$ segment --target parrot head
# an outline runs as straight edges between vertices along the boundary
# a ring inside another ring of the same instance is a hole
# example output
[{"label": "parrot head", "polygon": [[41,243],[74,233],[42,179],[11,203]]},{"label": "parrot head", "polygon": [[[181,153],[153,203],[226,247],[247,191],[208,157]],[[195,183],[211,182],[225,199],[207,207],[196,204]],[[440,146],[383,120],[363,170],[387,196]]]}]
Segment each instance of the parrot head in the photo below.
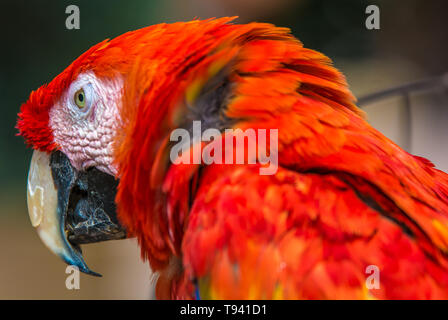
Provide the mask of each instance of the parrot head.
[{"label": "parrot head", "polygon": [[[119,110],[123,88],[123,76],[114,66],[103,63],[95,56],[105,43],[94,47],[78,59],[50,83],[31,93],[29,100],[21,108],[18,123],[20,133],[34,150],[28,176],[27,195],[28,209],[31,221],[45,245],[67,263],[78,267],[83,272],[94,275],[99,275],[89,269],[83,259],[80,244],[124,238],[127,232],[118,221],[116,213],[115,196],[118,183],[116,166],[113,162],[114,139],[120,120]],[[99,70],[108,74],[100,75]]]},{"label": "parrot head", "polygon": [[[78,266],[81,271],[95,275],[87,266],[82,256],[80,245],[95,242],[137,236],[143,254],[156,269],[168,265],[173,254],[179,256],[183,232],[194,187],[197,165],[173,166],[169,159],[170,142],[169,136],[173,129],[181,127],[191,131],[191,120],[200,120],[205,128],[255,127],[272,128],[285,127],[279,134],[280,143],[287,143],[294,135],[310,133],[310,123],[305,124],[308,114],[319,111],[319,103],[331,103],[332,130],[360,112],[354,105],[354,99],[347,87],[344,78],[324,55],[302,47],[301,43],[290,34],[288,29],[261,23],[239,25],[229,24],[235,18],[221,18],[151,26],[124,34],[112,40],[106,40],[90,48],[49,83],[32,92],[27,102],[21,106],[17,126],[20,134],[34,151],[29,172],[27,191],[28,209],[32,224],[47,247],[69,264]],[[300,111],[291,116],[291,108],[299,95],[303,97]],[[316,143],[316,148],[331,150],[331,144]],[[321,131],[324,137],[336,137],[330,132]],[[314,109],[310,109],[310,101],[316,101]],[[311,148],[305,148],[303,153],[311,154]]]}]

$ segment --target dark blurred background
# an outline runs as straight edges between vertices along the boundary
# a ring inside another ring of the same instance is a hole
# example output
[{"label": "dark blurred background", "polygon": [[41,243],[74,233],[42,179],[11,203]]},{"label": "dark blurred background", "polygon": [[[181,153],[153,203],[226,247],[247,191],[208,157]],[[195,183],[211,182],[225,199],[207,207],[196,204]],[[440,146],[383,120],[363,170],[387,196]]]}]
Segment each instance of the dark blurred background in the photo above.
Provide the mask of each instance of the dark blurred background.
[{"label": "dark blurred background", "polygon": [[[38,238],[29,221],[26,206],[26,180],[31,151],[26,149],[22,139],[16,136],[15,122],[20,105],[27,100],[30,91],[49,81],[59,73],[72,61],[91,46],[106,38],[112,38],[125,32],[156,23],[233,15],[239,15],[237,22],[261,21],[291,28],[293,33],[307,47],[321,51],[333,59],[336,66],[344,72],[353,91],[357,97],[400,84],[442,74],[448,71],[446,55],[448,48],[446,13],[448,9],[448,1],[442,0],[337,0],[195,0],[79,1],[20,1],[3,0],[0,7],[1,40],[0,61],[0,100],[2,116],[0,116],[0,299],[53,298],[80,298],[89,299],[130,298],[145,299],[149,297],[150,272],[146,263],[141,262],[136,242],[129,240],[86,246],[84,250],[87,262],[92,269],[103,274],[103,279],[81,275],[81,290],[70,291],[65,288],[65,265],[49,253]],[[411,152],[429,158],[442,170],[448,170],[448,154],[445,141],[448,136],[448,111],[446,91],[435,89],[411,95],[412,126],[411,139],[407,136],[409,127],[403,101],[399,97],[365,106],[372,124]],[[367,30],[365,26],[366,8],[371,3],[380,7],[380,30]],[[65,8],[73,3],[80,8],[80,30],[67,30]]]}]

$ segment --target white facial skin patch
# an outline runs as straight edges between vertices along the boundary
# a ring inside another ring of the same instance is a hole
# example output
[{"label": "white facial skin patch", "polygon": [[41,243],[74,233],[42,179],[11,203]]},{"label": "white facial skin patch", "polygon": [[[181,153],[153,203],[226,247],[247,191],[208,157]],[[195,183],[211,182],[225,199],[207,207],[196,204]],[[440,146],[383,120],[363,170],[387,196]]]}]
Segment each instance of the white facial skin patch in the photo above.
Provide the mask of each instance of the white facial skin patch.
[{"label": "white facial skin patch", "polygon": [[80,75],[63,94],[60,99],[52,108],[50,112],[50,126],[53,131],[54,138],[61,151],[69,158],[72,165],[78,170],[84,170],[90,167],[94,167],[106,173],[117,176],[117,169],[112,165],[113,153],[113,144],[114,136],[121,121],[120,112],[123,87],[123,79],[120,75],[112,79],[98,79],[93,72],[87,72]]}]

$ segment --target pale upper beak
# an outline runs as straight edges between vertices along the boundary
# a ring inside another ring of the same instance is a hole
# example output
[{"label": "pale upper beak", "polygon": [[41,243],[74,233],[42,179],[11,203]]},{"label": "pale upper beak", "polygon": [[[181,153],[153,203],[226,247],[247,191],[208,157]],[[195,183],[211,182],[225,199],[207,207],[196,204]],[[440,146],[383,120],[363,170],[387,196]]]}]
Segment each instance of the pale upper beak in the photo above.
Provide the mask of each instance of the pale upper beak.
[{"label": "pale upper beak", "polygon": [[67,157],[59,151],[49,154],[39,151],[34,151],[31,162],[28,179],[27,192],[28,209],[32,225],[35,227],[41,239],[51,252],[59,256],[68,264],[77,266],[81,271],[92,275],[101,276],[88,268],[83,258],[80,244],[126,238],[126,233],[124,229],[119,223],[116,216],[114,198],[118,182],[112,177],[96,169],[80,172],[72,167]]}]

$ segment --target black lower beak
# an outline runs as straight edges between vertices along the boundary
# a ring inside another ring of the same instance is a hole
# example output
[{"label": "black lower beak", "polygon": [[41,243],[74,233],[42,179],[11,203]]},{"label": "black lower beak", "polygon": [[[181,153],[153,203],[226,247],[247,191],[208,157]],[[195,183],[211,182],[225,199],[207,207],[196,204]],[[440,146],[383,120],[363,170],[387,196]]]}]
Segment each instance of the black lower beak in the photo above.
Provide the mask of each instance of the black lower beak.
[{"label": "black lower beak", "polygon": [[65,218],[64,227],[71,244],[75,245],[91,243],[111,240],[122,239],[126,237],[125,229],[121,226],[117,218],[116,213],[115,197],[118,181],[112,176],[102,172],[95,168],[91,168],[81,173],[72,167],[69,160],[63,153],[58,151],[52,154],[50,160],[50,165],[53,177],[58,193],[58,204],[65,213]]},{"label": "black lower beak", "polygon": [[59,218],[60,227],[71,250],[66,251],[66,257],[62,257],[67,263],[77,265],[83,272],[94,275],[99,275],[90,270],[86,265],[83,259],[80,244],[84,244],[110,240],[114,240],[126,238],[126,231],[120,224],[117,218],[116,212],[115,197],[118,181],[112,176],[102,172],[95,168],[91,168],[84,171],[77,171],[71,164],[68,158],[59,150],[50,155],[50,166],[54,184],[57,190],[57,210]]}]

